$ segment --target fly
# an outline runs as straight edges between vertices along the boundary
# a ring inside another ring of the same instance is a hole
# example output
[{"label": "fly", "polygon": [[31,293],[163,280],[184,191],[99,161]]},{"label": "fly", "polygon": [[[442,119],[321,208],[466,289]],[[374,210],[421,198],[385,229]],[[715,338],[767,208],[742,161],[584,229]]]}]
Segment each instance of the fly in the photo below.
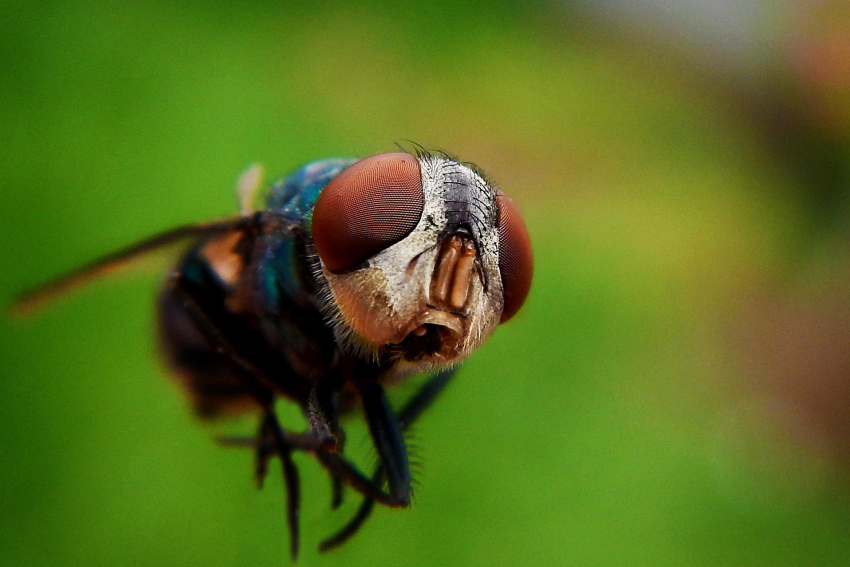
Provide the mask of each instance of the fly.
[{"label": "fly", "polygon": [[[337,547],[358,531],[376,503],[403,508],[410,503],[411,479],[404,433],[443,391],[458,364],[520,309],[529,291],[533,266],[530,239],[515,204],[473,167],[440,153],[383,153],[364,159],[324,159],[307,164],[271,187],[262,210],[253,210],[251,200],[260,181],[256,168],[244,175],[238,187],[243,213],[235,218],[178,227],[104,257],[21,296],[14,307],[24,311],[164,247],[179,243],[189,246],[166,280],[157,304],[159,335],[164,355],[198,415],[208,419],[245,411],[260,415],[255,437],[223,440],[226,444],[251,447],[256,453],[255,478],[261,487],[272,456],[280,459],[287,496],[287,515],[292,559],[299,553],[300,481],[292,455],[299,450],[315,456],[333,481],[332,508],[341,504],[344,485],[365,497],[358,511],[343,528],[320,544],[322,552]],[[381,464],[368,476],[344,456],[345,437],[338,418],[355,410],[363,412]],[[410,374],[432,373],[417,393],[398,410],[392,408],[384,390]],[[273,408],[277,398],[289,399],[301,408],[310,427],[302,433],[283,429]]]}]

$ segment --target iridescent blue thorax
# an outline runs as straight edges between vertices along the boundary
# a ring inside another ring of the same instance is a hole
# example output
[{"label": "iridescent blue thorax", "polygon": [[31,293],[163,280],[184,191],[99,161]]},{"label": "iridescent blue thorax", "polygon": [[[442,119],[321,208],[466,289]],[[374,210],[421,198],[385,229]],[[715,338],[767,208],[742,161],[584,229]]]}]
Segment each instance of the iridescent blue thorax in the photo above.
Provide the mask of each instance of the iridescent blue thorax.
[{"label": "iridescent blue thorax", "polygon": [[[337,175],[357,160],[349,158],[330,158],[309,163],[272,185],[266,200],[266,208],[263,213],[264,223],[267,227],[263,239],[262,254],[257,263],[255,272],[262,287],[263,301],[272,309],[289,300],[301,305],[312,302],[313,286],[309,266],[305,266],[305,256],[303,248],[309,242],[300,242],[298,237],[310,239],[312,211],[321,190]],[[298,230],[280,228],[282,224],[298,226]]]},{"label": "iridescent blue thorax", "polygon": [[273,184],[266,200],[266,208],[261,214],[262,231],[255,246],[255,255],[250,267],[258,304],[263,311],[260,318],[260,324],[264,335],[271,344],[287,354],[291,365],[301,374],[318,374],[325,371],[325,364],[319,364],[317,360],[329,361],[328,348],[334,344],[329,328],[324,324],[314,273],[317,268],[317,260],[312,250],[311,217],[317,198],[324,187],[357,159],[331,158],[312,162],[300,168],[283,179]]}]

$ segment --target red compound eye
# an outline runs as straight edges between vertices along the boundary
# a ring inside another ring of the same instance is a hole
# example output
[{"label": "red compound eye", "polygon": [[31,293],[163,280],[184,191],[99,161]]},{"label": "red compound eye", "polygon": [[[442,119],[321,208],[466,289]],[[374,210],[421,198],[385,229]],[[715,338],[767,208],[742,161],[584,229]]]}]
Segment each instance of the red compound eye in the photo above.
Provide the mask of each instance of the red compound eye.
[{"label": "red compound eye", "polygon": [[419,163],[415,157],[404,153],[387,153],[370,157],[357,162],[334,178],[321,192],[314,208],[312,220],[313,237],[320,258],[326,268],[334,273],[354,268],[376,253],[398,242],[411,233],[421,218],[424,206],[424,198]]},{"label": "red compound eye", "polygon": [[533,273],[533,258],[530,239],[525,225],[516,206],[511,199],[502,194],[497,194],[497,203],[499,210],[499,265],[503,287],[504,301],[504,307],[500,322],[505,322],[515,314],[523,304],[529,292]]}]

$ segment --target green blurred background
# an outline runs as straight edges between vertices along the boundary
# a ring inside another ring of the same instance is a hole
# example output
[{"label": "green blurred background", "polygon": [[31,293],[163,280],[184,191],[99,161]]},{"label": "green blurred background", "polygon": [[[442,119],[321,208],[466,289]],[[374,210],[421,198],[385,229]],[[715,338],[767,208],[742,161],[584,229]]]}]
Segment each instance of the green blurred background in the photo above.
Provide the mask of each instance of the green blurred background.
[{"label": "green blurred background", "polygon": [[[304,479],[302,565],[847,565],[850,558],[850,150],[850,12],[844,0],[751,2],[502,2],[287,6],[271,2],[187,2],[179,6],[153,1],[8,3],[0,11],[0,209],[2,264],[0,300],[104,253],[175,225],[234,214],[234,179],[250,162],[261,162],[275,178],[316,157],[378,154],[404,139],[447,150],[480,165],[521,205],[537,252],[534,288],[524,311],[468,361],[458,378],[416,430],[417,489],[411,510],[380,509],[353,542],[328,555],[317,555],[316,544],[344,522],[360,500],[351,495],[342,511],[331,513],[327,476],[306,456],[297,457]],[[262,493],[252,487],[250,454],[216,447],[214,433],[252,430],[253,422],[236,420],[211,427],[195,420],[156,355],[151,304],[166,268],[93,285],[29,319],[0,318],[0,565],[280,565],[289,563],[281,482],[276,476]],[[350,449],[365,463],[374,458],[363,426],[349,424]],[[290,427],[303,425],[295,410],[282,408]]]}]

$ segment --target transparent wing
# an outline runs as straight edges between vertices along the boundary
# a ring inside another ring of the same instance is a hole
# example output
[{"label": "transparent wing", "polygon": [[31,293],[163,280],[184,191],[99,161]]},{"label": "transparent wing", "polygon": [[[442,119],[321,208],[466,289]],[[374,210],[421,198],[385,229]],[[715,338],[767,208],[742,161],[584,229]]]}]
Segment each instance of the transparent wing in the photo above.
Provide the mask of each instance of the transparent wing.
[{"label": "transparent wing", "polygon": [[244,229],[255,221],[252,217],[243,216],[234,218],[182,226],[171,229],[97,259],[77,269],[48,281],[17,296],[10,305],[10,310],[17,314],[28,314],[68,292],[101,277],[116,273],[131,265],[136,263],[167,247],[209,236],[226,231]]}]

